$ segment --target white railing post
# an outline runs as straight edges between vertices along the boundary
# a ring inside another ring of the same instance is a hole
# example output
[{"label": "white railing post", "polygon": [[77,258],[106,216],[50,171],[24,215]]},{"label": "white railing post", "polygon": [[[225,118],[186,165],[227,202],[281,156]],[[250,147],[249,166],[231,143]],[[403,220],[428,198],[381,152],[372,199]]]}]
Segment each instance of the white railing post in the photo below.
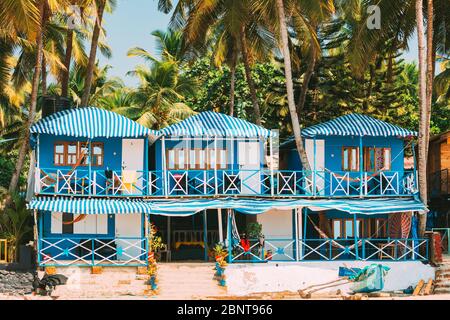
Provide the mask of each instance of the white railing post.
[{"label": "white railing post", "polygon": [[214,167],[215,185],[215,195],[218,195],[218,187],[217,170],[217,136],[214,136],[214,148],[213,153],[214,151]]}]

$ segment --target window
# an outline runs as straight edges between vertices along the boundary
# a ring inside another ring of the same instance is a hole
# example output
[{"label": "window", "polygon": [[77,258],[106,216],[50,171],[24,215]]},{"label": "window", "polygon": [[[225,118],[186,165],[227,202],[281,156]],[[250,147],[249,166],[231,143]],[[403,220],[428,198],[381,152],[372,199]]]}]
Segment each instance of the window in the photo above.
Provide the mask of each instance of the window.
[{"label": "window", "polygon": [[103,144],[99,143],[92,143],[92,165],[95,166],[102,166],[103,164]]},{"label": "window", "polygon": [[[353,223],[354,223],[353,219],[333,219],[332,222],[332,233],[334,238],[337,239],[341,239],[354,238]],[[363,220],[358,218],[356,222],[357,226],[357,230],[356,235],[359,238],[362,234],[363,238],[365,235],[363,231],[364,231],[363,224]]]},{"label": "window", "polygon": [[224,149],[217,149],[216,154],[213,149],[196,149],[198,148],[188,150],[179,148],[174,149],[170,149],[166,151],[166,161],[167,169],[172,170],[213,170],[215,165],[219,169],[227,169],[227,151]]},{"label": "window", "polygon": [[[58,142],[54,144],[54,166],[73,166],[80,162],[79,165],[82,166],[87,166],[88,164],[87,158],[88,150],[88,144],[80,142]],[[92,166],[102,166],[104,161],[104,148],[103,143],[97,142],[91,143],[92,153]],[[82,155],[85,155],[82,159]]]},{"label": "window", "polygon": [[57,165],[64,165],[65,163],[65,157],[64,159],[65,152],[64,154],[65,147],[63,143],[56,143],[54,146],[54,164]]},{"label": "window", "polygon": [[51,230],[50,228],[52,234],[108,234],[108,215],[86,215],[80,219],[80,215],[76,214],[65,213],[57,212],[52,212],[51,215]]},{"label": "window", "polygon": [[370,237],[379,238],[387,238],[387,219],[379,218],[373,218],[375,219],[370,219],[368,226],[369,228],[368,233]]},{"label": "window", "polygon": [[391,170],[391,148],[386,148],[364,147],[364,167],[365,171],[371,172],[375,172],[385,170]]},{"label": "window", "polygon": [[342,170],[345,171],[358,171],[359,169],[359,148],[357,147],[343,147],[342,150]]}]

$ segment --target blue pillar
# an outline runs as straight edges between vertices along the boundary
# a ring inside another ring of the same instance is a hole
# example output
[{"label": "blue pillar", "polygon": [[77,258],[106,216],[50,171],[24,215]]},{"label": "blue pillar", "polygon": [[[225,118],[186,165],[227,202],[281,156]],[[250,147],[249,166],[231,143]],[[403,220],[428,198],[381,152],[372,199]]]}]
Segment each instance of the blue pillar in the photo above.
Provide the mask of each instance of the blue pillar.
[{"label": "blue pillar", "polygon": [[231,209],[227,209],[228,217],[227,231],[228,243],[228,263],[231,263],[232,261],[232,234],[231,230],[232,226],[231,213]]},{"label": "blue pillar", "polygon": [[413,166],[414,182],[414,187],[417,188],[417,176],[416,167],[417,169],[416,157],[415,153],[414,142],[412,142],[411,146],[413,158],[414,163]]},{"label": "blue pillar", "polygon": [[316,196],[316,148],[316,138],[314,135],[313,142],[313,177],[313,196]]},{"label": "blue pillar", "polygon": [[89,138],[88,147],[88,156],[87,156],[89,175],[89,195],[91,195],[92,176],[92,167],[91,162],[92,148],[91,141]]},{"label": "blue pillar", "polygon": [[360,197],[364,196],[363,195],[363,156],[363,145],[362,136],[360,136],[359,139],[359,162],[360,180]]},{"label": "blue pillar", "polygon": [[40,251],[42,247],[41,238],[42,240],[43,234],[43,212],[39,212],[37,213],[38,225],[38,236],[37,247],[38,265],[40,265],[41,261],[41,256]]}]

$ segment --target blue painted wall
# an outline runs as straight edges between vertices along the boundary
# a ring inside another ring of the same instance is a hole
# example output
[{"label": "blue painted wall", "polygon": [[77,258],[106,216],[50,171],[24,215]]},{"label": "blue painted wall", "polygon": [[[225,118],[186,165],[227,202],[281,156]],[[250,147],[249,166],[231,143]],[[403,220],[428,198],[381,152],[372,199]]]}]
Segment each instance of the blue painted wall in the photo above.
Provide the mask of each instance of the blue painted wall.
[{"label": "blue painted wall", "polygon": [[[214,140],[198,142],[200,141],[193,141],[173,140],[165,139],[165,147],[167,151],[174,148],[187,148],[185,147],[194,148],[199,148],[199,146],[206,150],[206,148],[210,149],[214,148]],[[159,171],[163,169],[162,164],[162,143],[160,138],[155,143],[155,170]],[[238,141],[245,141],[245,139],[241,139],[239,140],[235,140],[233,146],[234,156],[232,159],[228,159],[229,163],[228,168],[231,169],[239,169],[238,160]],[[221,148],[224,149],[229,147],[228,152],[228,156],[231,157],[231,147],[229,142],[222,140],[218,138],[217,143],[217,148]],[[260,142],[260,152],[261,168],[265,167],[264,166],[264,142],[262,139]]]},{"label": "blue painted wall", "polygon": [[[79,141],[84,143],[89,140],[85,138],[81,138],[62,136],[57,136],[45,134],[40,134],[39,139],[39,168],[47,168],[70,169],[72,166],[54,166],[54,143],[60,141]],[[105,170],[108,166],[110,170],[121,170],[122,156],[122,138],[98,138],[91,141],[94,142],[102,142],[104,145],[104,159],[103,166],[91,167],[95,170]],[[79,169],[87,169],[87,166],[80,166]]]},{"label": "blue painted wall", "polygon": [[[359,137],[324,136],[318,136],[317,139],[325,139],[325,167],[331,171],[342,171],[342,146],[352,146],[359,147]],[[363,147],[387,147],[391,148],[392,159],[391,168],[392,171],[403,171],[404,165],[404,149],[403,151],[404,142],[402,139],[390,137],[363,137],[362,141],[363,143]],[[302,166],[296,148],[292,148],[281,151],[286,153],[286,170],[301,170]]]}]

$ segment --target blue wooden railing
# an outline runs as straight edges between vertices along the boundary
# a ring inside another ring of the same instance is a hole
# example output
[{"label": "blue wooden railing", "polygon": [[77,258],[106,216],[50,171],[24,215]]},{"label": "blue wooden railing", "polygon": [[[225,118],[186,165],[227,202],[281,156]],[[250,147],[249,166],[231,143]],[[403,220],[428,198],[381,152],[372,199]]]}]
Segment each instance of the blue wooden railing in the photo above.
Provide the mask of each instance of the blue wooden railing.
[{"label": "blue wooden railing", "polygon": [[415,174],[411,171],[350,172],[340,171],[314,171],[270,170],[266,169],[256,170],[242,170],[238,169],[222,170],[178,170],[156,171],[115,171],[76,169],[36,168],[35,185],[35,193],[46,195],[95,196],[108,197],[140,197],[149,196],[156,197],[237,196],[300,197],[363,197],[396,196],[411,196],[418,192]]},{"label": "blue wooden railing", "polygon": [[428,239],[358,239],[356,243],[353,239],[286,239],[273,239],[265,239],[264,242],[254,239],[249,241],[250,247],[245,249],[241,244],[237,243],[233,245],[231,258],[227,260],[232,263],[241,263],[245,262],[256,263],[275,261],[279,262],[300,261],[333,261],[350,260],[373,261],[383,260],[392,261],[428,261]]},{"label": "blue wooden railing", "polygon": [[148,262],[148,242],[146,238],[142,237],[106,237],[88,238],[80,236],[76,237],[44,237],[39,239],[38,244],[38,262],[39,266],[145,266]]}]

